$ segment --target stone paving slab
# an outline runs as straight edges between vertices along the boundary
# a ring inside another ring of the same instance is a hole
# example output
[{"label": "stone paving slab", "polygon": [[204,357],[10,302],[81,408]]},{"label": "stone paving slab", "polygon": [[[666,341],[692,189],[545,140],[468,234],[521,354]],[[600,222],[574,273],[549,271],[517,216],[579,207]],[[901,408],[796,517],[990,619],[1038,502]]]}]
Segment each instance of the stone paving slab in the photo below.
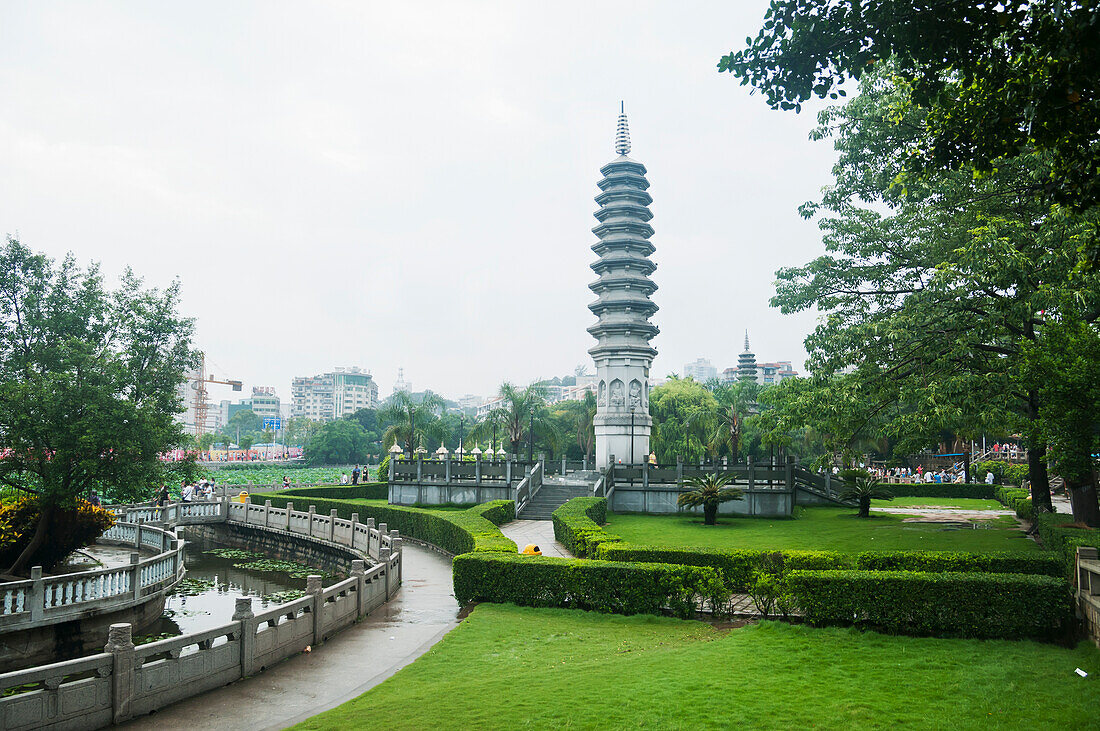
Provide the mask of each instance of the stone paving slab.
[{"label": "stone paving slab", "polygon": [[543,555],[567,558],[574,558],[562,544],[557,542],[554,535],[553,522],[549,520],[516,520],[500,526],[501,532],[516,543],[518,549],[522,550],[524,546],[532,543],[539,546]]},{"label": "stone paving slab", "polygon": [[302,653],[249,678],[181,702],[123,725],[131,729],[202,731],[282,729],[355,698],[415,660],[458,624],[459,607],[454,597],[450,557],[417,545],[404,543],[403,587],[388,603],[357,624],[344,630],[310,653]]}]

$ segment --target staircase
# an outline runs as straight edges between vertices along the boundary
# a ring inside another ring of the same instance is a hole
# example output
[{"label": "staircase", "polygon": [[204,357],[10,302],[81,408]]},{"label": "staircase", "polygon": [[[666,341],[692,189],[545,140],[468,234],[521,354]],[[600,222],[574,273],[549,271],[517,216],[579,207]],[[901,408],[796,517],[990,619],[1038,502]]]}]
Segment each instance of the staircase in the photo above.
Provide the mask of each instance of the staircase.
[{"label": "staircase", "polygon": [[521,520],[550,520],[554,511],[569,500],[575,497],[591,496],[593,486],[599,478],[599,473],[594,471],[583,472],[577,471],[564,476],[550,476],[543,478],[542,486],[517,518]]}]

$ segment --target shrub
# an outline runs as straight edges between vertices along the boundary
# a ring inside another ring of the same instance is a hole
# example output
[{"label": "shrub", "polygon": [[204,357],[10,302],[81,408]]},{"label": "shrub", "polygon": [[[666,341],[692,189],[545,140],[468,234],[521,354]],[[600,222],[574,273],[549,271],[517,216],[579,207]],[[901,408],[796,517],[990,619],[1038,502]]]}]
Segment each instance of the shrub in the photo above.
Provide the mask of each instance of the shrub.
[{"label": "shrub", "polygon": [[1029,490],[1015,487],[1000,486],[995,488],[994,493],[994,497],[1008,507],[1014,509],[1019,518],[1031,521],[1034,519],[1035,514],[1033,510]]},{"label": "shrub", "polygon": [[1060,577],[1064,575],[1062,563],[1059,558],[1048,553],[999,552],[975,553],[945,551],[869,551],[855,554],[855,568],[860,570],[881,571],[907,571],[941,573],[948,572],[982,573],[999,574],[1008,573],[1042,575]]},{"label": "shrub", "polygon": [[575,556],[590,558],[596,557],[601,544],[618,542],[622,539],[605,531],[601,526],[606,522],[607,498],[579,497],[570,500],[553,512],[552,518],[556,540]]},{"label": "shrub", "polygon": [[1030,638],[1051,640],[1064,638],[1072,620],[1072,604],[1067,582],[1061,578],[1020,574],[922,573],[902,571],[792,571],[787,577],[787,585],[807,620],[816,625],[854,625],[891,633],[958,637],[1015,639]]},{"label": "shrub", "polygon": [[[734,592],[746,592],[753,586],[756,572],[764,570],[768,556],[775,552],[747,549],[727,549],[723,548],[643,546],[621,542],[600,544],[597,554],[598,558],[612,561],[651,562],[710,567],[717,570],[725,585]],[[852,568],[852,556],[828,551],[790,550],[781,552],[786,569],[831,569]]]},{"label": "shrub", "polygon": [[367,499],[384,500],[388,499],[388,483],[381,482],[363,483],[358,485],[311,487],[301,487],[283,491],[278,494],[309,498],[352,499]]},{"label": "shrub", "polygon": [[501,523],[514,519],[514,502],[505,500],[493,501],[461,511],[433,511],[417,508],[390,505],[380,506],[323,498],[295,499],[294,490],[259,497],[270,499],[273,507],[284,508],[288,502],[296,503],[295,508],[301,510],[312,504],[318,512],[326,513],[335,508],[340,517],[347,518],[357,512],[361,521],[372,518],[405,536],[433,544],[452,554],[475,552],[494,552],[517,553],[516,544],[502,534],[493,521],[497,519]]},{"label": "shrub", "polygon": [[[61,561],[74,550],[90,545],[116,521],[109,511],[79,499],[73,507],[55,507],[49,522],[47,538],[30,559],[28,566],[41,566],[47,571]],[[0,505],[0,563],[9,567],[31,542],[38,522],[40,512],[37,499],[32,498],[23,498]]]},{"label": "shrub", "polygon": [[968,484],[902,483],[900,484],[888,484],[888,489],[897,497],[920,497],[994,499],[994,486],[982,484]]},{"label": "shrub", "polygon": [[509,602],[525,606],[571,608],[621,614],[658,614],[667,608],[676,616],[690,617],[709,602],[713,606],[722,606],[729,597],[714,569],[666,564],[644,564],[483,553],[455,556],[453,567],[455,597],[463,605],[476,601]]},{"label": "shrub", "polygon": [[1044,514],[1036,515],[1034,519],[1038,529],[1039,536],[1045,547],[1059,557],[1066,576],[1072,575],[1075,570],[1076,550],[1077,546],[1091,546],[1100,548],[1100,531],[1072,524],[1072,517],[1064,514]]},{"label": "shrub", "polygon": [[989,460],[972,464],[972,471],[978,480],[984,480],[987,473],[992,472],[997,482],[1001,484],[1014,485],[1018,486],[1023,484],[1028,477],[1029,472],[1028,465],[1011,463],[1001,460]]}]

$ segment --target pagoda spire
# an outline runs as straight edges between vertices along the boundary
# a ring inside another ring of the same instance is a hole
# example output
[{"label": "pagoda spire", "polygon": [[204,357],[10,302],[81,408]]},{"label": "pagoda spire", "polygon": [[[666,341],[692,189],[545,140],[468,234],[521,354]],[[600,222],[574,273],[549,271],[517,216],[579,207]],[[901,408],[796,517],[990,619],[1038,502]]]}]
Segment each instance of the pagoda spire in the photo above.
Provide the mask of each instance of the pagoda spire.
[{"label": "pagoda spire", "polygon": [[744,351],[745,353],[751,352],[750,348],[748,331],[746,328],[745,332]]},{"label": "pagoda spire", "polygon": [[630,137],[627,118],[625,111],[625,104],[621,101],[621,110],[618,118],[617,129],[615,137],[615,149],[618,154],[623,156],[628,155],[631,149]]}]

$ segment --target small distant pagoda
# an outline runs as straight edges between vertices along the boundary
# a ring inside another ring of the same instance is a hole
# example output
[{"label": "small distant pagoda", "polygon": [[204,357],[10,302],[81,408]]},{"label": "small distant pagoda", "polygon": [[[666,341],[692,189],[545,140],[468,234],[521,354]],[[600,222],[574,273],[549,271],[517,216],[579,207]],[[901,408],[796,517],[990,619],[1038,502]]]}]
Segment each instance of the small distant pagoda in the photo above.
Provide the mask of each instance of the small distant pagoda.
[{"label": "small distant pagoda", "polygon": [[737,375],[738,380],[743,382],[748,381],[756,382],[757,378],[757,366],[754,353],[750,350],[748,331],[745,331],[744,351],[739,355]]},{"label": "small distant pagoda", "polygon": [[599,223],[592,231],[600,240],[590,248],[601,258],[590,266],[600,278],[589,286],[599,299],[588,307],[600,320],[587,330],[598,342],[589,352],[595,360],[598,378],[596,415],[594,421],[597,467],[606,467],[613,456],[617,463],[641,463],[648,455],[652,420],[649,414],[650,367],[657,351],[648,343],[660,330],[648,320],[659,308],[649,299],[658,286],[649,278],[657,266],[648,258],[655,250],[649,240],[652,235],[649,186],[644,165],[628,156],[631,149],[627,118],[621,108],[615,140],[616,159],[601,168],[600,193],[595,199],[601,208],[594,214]]}]

